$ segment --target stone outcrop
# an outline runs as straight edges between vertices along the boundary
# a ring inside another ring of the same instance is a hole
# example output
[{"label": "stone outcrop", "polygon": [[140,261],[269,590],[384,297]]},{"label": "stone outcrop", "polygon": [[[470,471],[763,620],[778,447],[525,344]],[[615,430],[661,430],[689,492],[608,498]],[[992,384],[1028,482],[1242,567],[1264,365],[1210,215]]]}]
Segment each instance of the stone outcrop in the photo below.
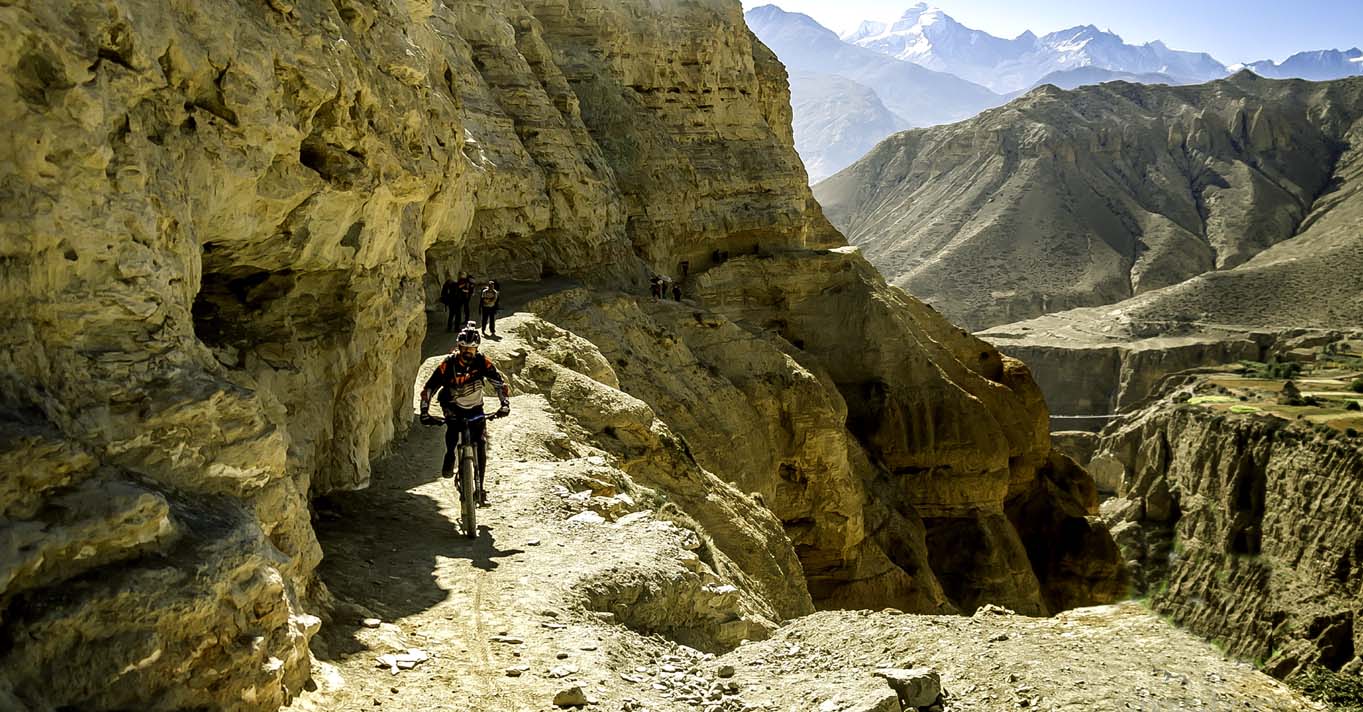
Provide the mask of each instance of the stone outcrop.
[{"label": "stone outcrop", "polygon": [[[649,305],[633,297],[602,298],[584,290],[539,301],[532,308],[600,346],[620,375],[622,388],[649,403],[686,437],[699,462],[726,480],[757,494],[783,522],[796,547],[817,605],[837,607],[895,606],[914,611],[972,610],[984,602],[1002,602],[1032,614],[1058,610],[1082,601],[1112,600],[1126,588],[1107,532],[1092,525],[1097,503],[1092,496],[1046,485],[1054,469],[1040,394],[1021,365],[950,325],[921,304],[889,288],[853,250],[779,252],[733,259],[698,276],[695,290],[703,308],[665,302]],[[1053,523],[1009,521],[1012,506],[1039,508],[1071,524],[1062,538],[1099,564],[1090,572],[1054,564]]]},{"label": "stone outcrop", "polygon": [[[745,492],[724,482],[702,467],[686,443],[643,401],[623,391],[613,366],[592,343],[537,317],[519,314],[502,323],[503,340],[489,343],[487,353],[496,360],[518,394],[540,394],[565,421],[563,439],[570,443],[592,443],[616,459],[622,473],[614,476],[603,463],[595,479],[608,489],[646,488],[660,493],[665,503],[658,517],[670,517],[695,532],[691,565],[715,577],[695,576],[683,582],[650,571],[624,588],[616,578],[582,583],[589,605],[609,612],[631,627],[705,648],[730,648],[745,640],[765,638],[777,622],[812,612],[811,598],[792,542],[775,516]],[[635,489],[634,498],[645,496]]]},{"label": "stone outcrop", "polygon": [[[1040,395],[1024,369],[886,286],[863,260],[829,248],[843,244],[811,198],[792,141],[784,68],[743,29],[739,4],[532,0],[483,3],[203,2],[173,9],[143,0],[22,2],[0,6],[0,116],[10,135],[0,146],[0,239],[5,315],[0,321],[3,458],[0,583],[0,699],[13,708],[273,709],[296,693],[309,675],[308,644],[324,594],[312,576],[321,554],[309,520],[309,497],[368,485],[370,461],[409,427],[410,375],[417,369],[429,301],[444,278],[469,269],[487,277],[577,280],[599,294],[641,286],[649,271],[672,272],[689,259],[696,294],[713,305],[692,322],[720,324],[715,333],[681,339],[733,387],[727,399],[765,398],[743,418],[721,421],[774,447],[721,462],[685,412],[687,392],[647,387],[619,358],[664,364],[675,354],[654,341],[634,358],[622,332],[598,344],[630,395],[576,415],[588,427],[682,458],[639,476],[672,483],[678,505],[750,580],[744,627],[799,612],[805,591],[781,543],[767,559],[748,552],[729,520],[774,521],[747,497],[716,497],[682,454],[694,440],[696,463],[768,501],[820,594],[949,610],[997,599],[1036,613],[1107,594],[1090,569],[1028,555],[1049,526],[1087,516],[1083,493],[1052,464]],[[545,396],[593,394],[608,372],[596,360],[579,377],[555,372]],[[715,252],[781,251],[781,259],[738,258],[710,270]],[[586,300],[596,324],[626,303],[613,296]],[[753,341],[753,376],[738,362],[728,338]],[[1049,512],[1036,528],[1013,522],[1021,503]],[[704,401],[693,412],[724,412],[725,403]]]},{"label": "stone outcrop", "polygon": [[1222,414],[1165,399],[1110,426],[1101,437],[1093,464],[1107,463],[1121,473],[1120,496],[1103,504],[1103,513],[1133,573],[1134,584],[1149,595],[1152,606],[1197,633],[1221,641],[1230,653],[1260,662],[1270,673],[1282,678],[1313,664],[1363,670],[1363,608],[1359,604],[1363,579],[1363,440],[1267,415]]},{"label": "stone outcrop", "polygon": [[1139,321],[1215,322],[1257,328],[1280,322],[1292,326],[1339,326],[1358,316],[1356,305],[1341,306],[1351,278],[1363,263],[1352,226],[1362,206],[1357,198],[1359,129],[1363,113],[1363,80],[1316,83],[1264,80],[1244,71],[1228,79],[1191,87],[1148,86],[1116,82],[1069,91],[1043,86],[1005,106],[960,123],[905,132],[884,141],[860,161],[814,188],[832,220],[895,285],[931,303],[954,321],[979,329],[1070,309],[1132,301],[1122,316]]}]

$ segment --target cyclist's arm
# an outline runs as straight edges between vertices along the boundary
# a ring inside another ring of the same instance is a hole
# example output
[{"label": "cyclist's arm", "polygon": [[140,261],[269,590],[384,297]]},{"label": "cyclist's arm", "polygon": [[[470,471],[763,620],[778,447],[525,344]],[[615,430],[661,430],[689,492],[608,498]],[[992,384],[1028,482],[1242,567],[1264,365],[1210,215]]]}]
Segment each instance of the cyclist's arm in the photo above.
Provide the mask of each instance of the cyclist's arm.
[{"label": "cyclist's arm", "polygon": [[447,365],[442,361],[432,372],[422,389],[420,396],[420,407],[419,414],[423,415],[427,413],[430,401],[433,396],[440,388],[442,384],[441,376]]},{"label": "cyclist's arm", "polygon": [[504,380],[495,365],[490,358],[485,357],[485,361],[486,379],[492,384],[502,406],[509,406],[509,387]]}]

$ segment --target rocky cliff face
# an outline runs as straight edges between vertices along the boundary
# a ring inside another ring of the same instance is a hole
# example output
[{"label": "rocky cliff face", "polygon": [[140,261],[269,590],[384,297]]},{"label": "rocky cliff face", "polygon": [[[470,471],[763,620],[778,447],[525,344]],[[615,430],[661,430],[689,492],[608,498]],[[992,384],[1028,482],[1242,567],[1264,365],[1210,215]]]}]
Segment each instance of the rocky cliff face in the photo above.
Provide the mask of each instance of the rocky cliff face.
[{"label": "rocky cliff face", "polygon": [[[827,607],[897,606],[905,610],[950,612],[998,601],[1035,615],[1073,606],[1075,601],[1113,600],[1125,592],[1125,581],[1106,533],[1088,519],[1097,509],[1092,489],[1050,488],[1052,480],[1088,480],[1051,456],[1044,407],[1025,367],[948,324],[920,304],[889,288],[856,253],[837,251],[740,257],[702,274],[696,288],[708,311],[668,304],[645,309],[632,297],[595,298],[583,291],[546,300],[535,310],[599,345],[620,374],[622,387],[667,415],[705,468],[759,496],[784,523],[799,555],[816,604]],[[1045,544],[1063,521],[1071,549]],[[1034,499],[1046,516],[1014,516],[1017,508]]]},{"label": "rocky cliff face", "polygon": [[[1066,92],[1046,86],[966,122],[897,134],[850,168],[816,186],[815,193],[832,219],[895,284],[928,301],[954,320],[978,329],[1068,309],[1109,304],[1137,296],[1130,318],[1264,325],[1273,315],[1298,327],[1338,318],[1344,274],[1332,265],[1358,265],[1356,243],[1339,221],[1356,212],[1358,122],[1363,116],[1363,82],[1348,80],[1322,84],[1266,81],[1249,73],[1195,87],[1140,86],[1118,82]],[[1318,269],[1285,261],[1288,252]]]},{"label": "rocky cliff face", "polygon": [[[429,295],[444,278],[464,269],[499,278],[568,277],[588,285],[583,312],[556,315],[586,332],[610,358],[681,368],[682,343],[716,374],[715,389],[645,383],[638,366],[618,366],[621,381],[696,446],[697,461],[769,502],[824,605],[889,603],[936,611],[999,599],[1034,613],[1110,597],[1117,575],[1105,531],[1090,529],[1084,479],[1050,456],[1043,406],[1026,370],[890,290],[859,257],[815,250],[842,244],[811,198],[792,141],[784,68],[743,29],[738,3],[530,2],[205,2],[174,8],[138,0],[102,4],[22,2],[0,7],[0,110],[13,138],[0,151],[5,318],[0,323],[5,558],[0,561],[0,701],[13,708],[275,708],[305,682],[319,591],[311,575],[321,555],[308,516],[309,496],[368,485],[370,460],[405,430]],[[710,310],[664,322],[631,354],[631,303],[609,290],[639,285],[648,270],[706,272],[715,250],[749,253],[760,247],[781,260],[738,259],[692,279]],[[703,526],[725,527],[726,511],[761,532],[771,518],[728,496],[719,508],[702,478],[668,489]],[[743,595],[783,599],[750,604],[762,616],[799,614],[809,592],[764,569]],[[766,443],[724,463],[691,407]],[[629,400],[622,421],[590,421],[603,432],[627,426],[667,453],[685,452]],[[1079,532],[1063,553],[1036,545],[1056,526]]]},{"label": "rocky cliff face", "polygon": [[1273,675],[1286,676],[1310,664],[1363,669],[1363,535],[1363,441],[1266,415],[1229,415],[1164,400],[1104,431],[1093,462],[1106,461],[1121,473],[1121,496],[1102,505],[1138,587],[1148,592],[1153,606],[1196,632],[1224,643],[1229,652],[1261,662]]}]

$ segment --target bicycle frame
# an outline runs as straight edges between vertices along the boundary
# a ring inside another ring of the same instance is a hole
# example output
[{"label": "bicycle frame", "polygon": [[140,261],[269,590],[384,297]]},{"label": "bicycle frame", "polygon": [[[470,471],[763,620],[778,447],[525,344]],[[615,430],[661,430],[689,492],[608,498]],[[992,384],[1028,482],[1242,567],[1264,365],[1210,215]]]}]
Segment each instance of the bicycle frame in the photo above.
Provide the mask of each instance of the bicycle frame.
[{"label": "bicycle frame", "polygon": [[[477,504],[475,498],[481,482],[474,482],[477,475],[477,457],[476,446],[473,440],[471,425],[479,421],[497,419],[498,414],[481,413],[464,418],[456,447],[456,452],[458,471],[458,488],[461,504],[461,526],[466,537],[471,539],[477,536],[476,510]],[[432,417],[441,424],[447,425],[447,419]]]}]

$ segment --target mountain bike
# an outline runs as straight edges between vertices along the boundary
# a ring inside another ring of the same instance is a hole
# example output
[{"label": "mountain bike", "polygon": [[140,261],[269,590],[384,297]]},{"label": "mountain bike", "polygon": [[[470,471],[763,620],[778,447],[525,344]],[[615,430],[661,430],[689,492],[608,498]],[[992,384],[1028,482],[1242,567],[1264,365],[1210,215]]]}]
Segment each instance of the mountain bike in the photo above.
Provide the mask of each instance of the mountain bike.
[{"label": "mountain bike", "polygon": [[[476,511],[478,504],[476,497],[483,483],[476,481],[477,459],[477,450],[472,437],[471,424],[483,420],[492,420],[502,416],[495,412],[475,415],[463,419],[463,426],[459,434],[456,448],[457,458],[457,486],[460,497],[461,509],[461,527],[466,537],[472,539],[477,537]],[[422,424],[445,426],[446,418],[428,415],[421,420]]]}]

